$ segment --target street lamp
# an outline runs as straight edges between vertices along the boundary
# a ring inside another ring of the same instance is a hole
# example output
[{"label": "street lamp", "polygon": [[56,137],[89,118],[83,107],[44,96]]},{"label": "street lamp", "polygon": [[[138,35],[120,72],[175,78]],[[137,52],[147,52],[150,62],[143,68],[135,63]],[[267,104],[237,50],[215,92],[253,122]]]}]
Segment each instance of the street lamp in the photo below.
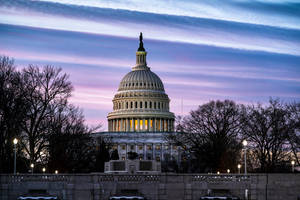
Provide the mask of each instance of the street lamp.
[{"label": "street lamp", "polygon": [[218,176],[220,173],[218,170],[217,172]]},{"label": "street lamp", "polygon": [[227,173],[229,174],[230,173],[230,169],[227,169]]},{"label": "street lamp", "polygon": [[55,174],[58,174],[58,170],[55,170]]},{"label": "street lamp", "polygon": [[18,139],[16,138],[15,137],[13,141],[14,147],[14,174],[16,174],[16,155],[17,147]]},{"label": "street lamp", "polygon": [[33,174],[34,164],[33,163],[30,165],[32,174]]},{"label": "street lamp", "polygon": [[294,172],[294,167],[295,163],[294,159],[292,162],[291,160],[292,168],[292,172]]},{"label": "street lamp", "polygon": [[45,173],[46,169],[44,166],[42,169],[43,173]]},{"label": "street lamp", "polygon": [[247,166],[246,162],[247,156],[246,157],[247,149],[247,141],[246,140],[242,140],[244,141],[242,142],[244,147],[244,160],[245,164],[244,167],[245,165],[244,171],[245,176],[247,173]]},{"label": "street lamp", "polygon": [[241,164],[239,164],[237,165],[238,169],[238,173],[240,174]]}]

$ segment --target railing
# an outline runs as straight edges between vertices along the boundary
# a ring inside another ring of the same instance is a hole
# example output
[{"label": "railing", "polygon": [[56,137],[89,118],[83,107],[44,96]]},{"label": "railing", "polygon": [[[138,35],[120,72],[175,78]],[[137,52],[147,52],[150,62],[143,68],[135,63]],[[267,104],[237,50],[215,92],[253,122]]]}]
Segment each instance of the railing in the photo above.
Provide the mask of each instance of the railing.
[{"label": "railing", "polygon": [[110,174],[97,173],[93,174],[22,174],[12,175],[6,174],[0,175],[0,183],[37,182],[68,182],[70,183],[76,180],[77,177],[84,177],[86,181],[91,182],[159,182],[170,176],[174,177],[175,176],[182,177],[187,180],[194,182],[211,182],[209,183],[218,182],[247,182],[251,181],[251,175],[226,175],[198,174]]},{"label": "railing", "polygon": [[33,181],[48,182],[63,181],[67,181],[67,175],[54,175],[48,174],[50,175],[31,174],[22,174],[18,175],[8,175],[8,182],[16,183],[19,182]]},{"label": "railing", "polygon": [[192,181],[196,181],[211,182],[246,182],[251,180],[249,175],[194,175],[192,179]]}]

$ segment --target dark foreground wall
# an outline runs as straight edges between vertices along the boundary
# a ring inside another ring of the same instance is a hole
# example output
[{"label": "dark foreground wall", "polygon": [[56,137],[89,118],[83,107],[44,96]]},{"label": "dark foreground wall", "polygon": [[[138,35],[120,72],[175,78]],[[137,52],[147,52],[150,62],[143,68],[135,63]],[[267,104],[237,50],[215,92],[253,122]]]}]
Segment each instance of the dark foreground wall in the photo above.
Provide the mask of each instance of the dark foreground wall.
[{"label": "dark foreground wall", "polygon": [[197,200],[202,196],[206,195],[208,191],[215,193],[229,193],[244,199],[246,189],[250,199],[257,200],[264,200],[268,199],[273,200],[296,200],[300,195],[300,174],[251,174],[247,176],[230,174],[226,175],[188,174],[178,174],[128,175],[88,174],[60,174],[56,175],[48,174],[43,175],[39,174],[29,175],[31,174],[22,174],[18,175],[0,175],[0,200],[15,200],[18,196],[26,193],[30,190],[47,190],[48,193],[59,196],[62,200],[92,200],[109,199],[110,196],[121,193],[125,191],[137,191],[149,200],[177,200]]}]

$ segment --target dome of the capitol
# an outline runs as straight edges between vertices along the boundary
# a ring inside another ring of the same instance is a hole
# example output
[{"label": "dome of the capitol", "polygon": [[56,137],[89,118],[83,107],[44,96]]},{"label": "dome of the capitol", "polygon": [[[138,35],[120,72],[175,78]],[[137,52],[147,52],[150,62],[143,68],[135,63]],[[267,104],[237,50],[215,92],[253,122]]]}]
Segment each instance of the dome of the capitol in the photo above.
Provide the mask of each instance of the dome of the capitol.
[{"label": "dome of the capitol", "polygon": [[108,114],[108,129],[112,132],[170,132],[174,130],[174,114],[169,111],[169,104],[170,100],[165,92],[163,84],[160,78],[147,66],[146,59],[147,53],[143,47],[142,34],[140,36],[140,44],[136,54],[136,64],[129,73],[126,74],[120,82],[118,91],[115,95],[113,101],[113,112]]},{"label": "dome of the capitol", "polygon": [[121,82],[120,83],[118,91],[130,90],[134,89],[153,90],[155,90],[164,91],[164,87],[162,82],[160,78],[154,73],[149,69],[144,69],[146,70],[136,70],[132,71],[125,75]]}]

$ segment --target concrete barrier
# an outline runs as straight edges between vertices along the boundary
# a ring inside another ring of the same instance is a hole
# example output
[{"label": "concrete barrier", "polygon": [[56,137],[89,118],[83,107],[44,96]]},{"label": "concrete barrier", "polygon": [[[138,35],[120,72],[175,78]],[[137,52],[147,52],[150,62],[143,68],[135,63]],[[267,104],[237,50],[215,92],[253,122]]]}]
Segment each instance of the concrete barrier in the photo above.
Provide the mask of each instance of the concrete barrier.
[{"label": "concrete barrier", "polygon": [[4,174],[0,175],[0,200],[15,200],[19,196],[33,190],[43,190],[52,195],[57,195],[60,199],[67,200],[72,200],[89,199],[94,200],[107,199],[116,194],[120,194],[125,191],[134,191],[142,195],[149,200],[166,200],[170,199],[175,200],[198,200],[209,193],[220,194],[220,195],[225,193],[245,199],[245,190],[248,194],[248,199],[255,200],[264,200],[268,199],[273,200],[296,200],[300,195],[300,174],[249,174],[246,176],[234,174],[206,175],[208,174],[149,174],[145,175],[141,174],[113,174],[96,173],[92,174],[20,174],[16,175]]}]

